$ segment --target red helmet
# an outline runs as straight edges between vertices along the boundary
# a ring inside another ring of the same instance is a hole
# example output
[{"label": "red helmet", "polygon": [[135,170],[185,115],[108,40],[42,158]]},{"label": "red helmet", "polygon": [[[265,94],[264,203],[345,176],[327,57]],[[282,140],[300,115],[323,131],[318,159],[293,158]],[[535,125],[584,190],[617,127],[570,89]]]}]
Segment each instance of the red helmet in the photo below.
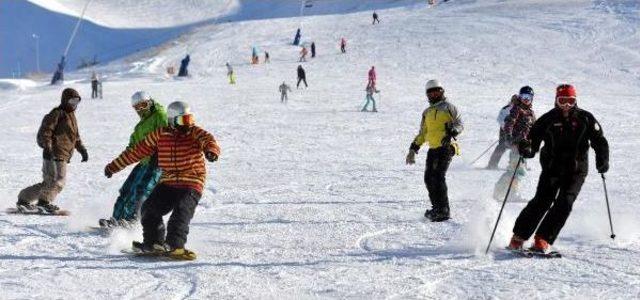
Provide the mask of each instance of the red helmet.
[{"label": "red helmet", "polygon": [[569,84],[562,84],[557,87],[556,94],[556,98],[561,97],[571,97],[576,98],[576,92],[575,87]]}]

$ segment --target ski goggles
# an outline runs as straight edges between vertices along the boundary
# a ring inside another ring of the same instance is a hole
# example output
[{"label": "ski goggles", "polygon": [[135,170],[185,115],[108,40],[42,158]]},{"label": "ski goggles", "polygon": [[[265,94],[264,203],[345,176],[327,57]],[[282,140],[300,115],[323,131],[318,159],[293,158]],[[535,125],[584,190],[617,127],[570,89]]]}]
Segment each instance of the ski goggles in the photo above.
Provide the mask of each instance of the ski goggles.
[{"label": "ski goggles", "polygon": [[151,105],[150,101],[142,101],[137,103],[132,107],[137,111],[143,111],[149,109]]},{"label": "ski goggles", "polygon": [[531,102],[533,99],[534,95],[530,94],[520,94],[519,97],[522,101],[523,100]]},{"label": "ski goggles", "polygon": [[68,103],[73,106],[76,106],[81,100],[81,98],[79,97],[73,97],[68,100]]},{"label": "ski goggles", "polygon": [[176,126],[191,126],[195,125],[195,118],[190,114],[185,114],[187,115],[183,115],[174,117],[173,122]]},{"label": "ski goggles", "polygon": [[557,101],[558,105],[565,106],[571,106],[575,105],[576,101],[576,98],[574,97],[557,97]]}]

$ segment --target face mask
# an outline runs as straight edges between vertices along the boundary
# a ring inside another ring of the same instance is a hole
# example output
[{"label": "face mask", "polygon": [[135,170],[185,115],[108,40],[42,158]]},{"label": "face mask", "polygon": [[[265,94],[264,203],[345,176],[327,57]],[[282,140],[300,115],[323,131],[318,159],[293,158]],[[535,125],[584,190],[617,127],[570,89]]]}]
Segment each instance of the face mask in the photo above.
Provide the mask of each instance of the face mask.
[{"label": "face mask", "polygon": [[75,111],[78,105],[81,100],[81,98],[75,97],[74,98],[70,98],[67,102],[67,103],[66,107],[68,111]]}]

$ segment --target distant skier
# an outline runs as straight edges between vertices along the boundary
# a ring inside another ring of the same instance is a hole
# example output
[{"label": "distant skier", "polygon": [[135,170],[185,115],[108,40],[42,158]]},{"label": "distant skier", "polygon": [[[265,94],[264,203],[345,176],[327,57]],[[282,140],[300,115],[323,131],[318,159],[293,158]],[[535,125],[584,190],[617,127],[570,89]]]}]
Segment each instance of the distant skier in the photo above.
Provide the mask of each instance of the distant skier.
[{"label": "distant skier", "polygon": [[343,37],[342,36],[340,43],[341,52],[344,54],[345,52],[346,54],[346,47],[347,43],[345,38]]},{"label": "distant skier", "polygon": [[375,68],[376,67],[372,66],[368,73],[368,82],[367,84],[372,86],[375,90],[376,86],[376,81],[377,77],[376,73]]},{"label": "distant skier", "polygon": [[227,71],[227,75],[229,80],[229,84],[235,84],[236,82],[236,77],[232,66],[231,66],[229,62],[226,63]]},{"label": "distant skier", "polygon": [[[142,209],[143,243],[134,242],[134,246],[138,251],[166,253],[170,256],[182,259],[195,259],[195,252],[185,249],[190,223],[202,194],[207,173],[204,159],[213,162],[217,160],[220,154],[220,149],[214,137],[208,132],[195,125],[193,116],[187,103],[178,101],[170,104],[167,109],[169,126],[158,129],[150,133],[141,141],[133,147],[127,149],[104,168],[105,176],[109,178],[126,167],[156,153],[162,174],[158,184],[144,203]],[[163,221],[163,216],[171,212],[166,230]]]},{"label": "distant skier", "polygon": [[373,18],[372,26],[373,24],[374,26],[375,24],[377,23],[375,22],[380,23],[379,17],[376,11],[374,11],[372,16]]},{"label": "distant skier", "polygon": [[258,49],[254,46],[252,49],[252,64],[258,64],[259,62]]},{"label": "distant skier", "polygon": [[99,86],[99,82],[98,75],[95,73],[97,72],[92,72],[91,82],[92,92],[91,98],[94,99],[99,97],[99,89],[98,91]]},{"label": "distant skier", "polygon": [[287,83],[283,81],[283,83],[279,86],[279,90],[281,94],[281,103],[285,103],[288,102],[288,96],[287,92],[291,92],[292,91],[289,85],[285,84]]},{"label": "distant skier", "polygon": [[302,29],[298,28],[295,35],[293,43],[293,45],[298,46],[300,44],[301,34],[301,30]]},{"label": "distant skier", "polygon": [[530,86],[525,86],[520,89],[519,94],[509,113],[505,119],[503,129],[505,142],[511,149],[508,166],[506,170],[499,179],[494,188],[493,197],[498,201],[502,201],[504,198],[510,186],[509,200],[514,201],[524,201],[519,193],[520,182],[526,174],[526,163],[524,160],[519,163],[520,157],[517,147],[521,140],[526,139],[532,126],[535,121],[535,115],[532,108],[532,103],[534,96],[534,91]]},{"label": "distant skier", "polygon": [[365,90],[366,92],[366,102],[364,106],[360,111],[364,112],[368,111],[368,108],[370,101],[373,105],[372,112],[377,112],[375,99],[373,98],[373,94],[375,93],[379,93],[380,91],[379,90],[375,90],[372,85],[368,84]]},{"label": "distant skier", "polygon": [[506,150],[510,149],[511,145],[506,141],[504,131],[504,125],[506,117],[508,116],[514,104],[518,99],[518,95],[512,95],[511,99],[509,104],[502,107],[497,118],[497,120],[500,126],[499,133],[499,137],[498,144],[494,150],[491,156],[488,164],[487,169],[498,169],[499,162],[502,156]]},{"label": "distant skier", "polygon": [[315,42],[312,42],[311,47],[311,57],[314,58],[315,58],[316,54],[316,49]]},{"label": "distant skier", "polygon": [[306,73],[302,66],[303,65],[299,65],[297,69],[297,85],[296,83],[297,88],[299,88],[300,82],[303,81],[305,85],[305,87],[308,87],[306,79]]},{"label": "distant skier", "polygon": [[270,57],[269,52],[266,51],[264,52],[265,56],[265,61],[263,62],[268,63],[270,62]]},{"label": "distant skier", "polygon": [[184,77],[188,76],[188,66],[190,61],[190,57],[189,55],[185,55],[187,56],[183,59],[182,59],[178,75],[178,77]]},{"label": "distant skier", "polygon": [[426,85],[426,93],[430,105],[423,113],[419,132],[412,143],[405,162],[410,165],[415,163],[415,156],[423,143],[427,142],[429,146],[426,163],[424,178],[432,208],[425,211],[425,217],[435,223],[450,219],[450,211],[446,181],[446,173],[453,156],[458,153],[458,144],[453,140],[463,129],[462,121],[455,106],[448,101],[444,95],[444,89],[437,80],[429,80]]},{"label": "distant skier", "polygon": [[[542,168],[535,196],[520,213],[515,222],[513,234],[508,248],[518,250],[523,248],[523,244],[535,232],[534,241],[532,251],[548,253],[571,212],[574,201],[576,200],[589,169],[588,149],[590,145],[594,149],[596,156],[596,168],[599,173],[604,174],[609,170],[609,147],[599,123],[591,113],[576,106],[576,90],[572,85],[562,84],[557,87],[556,93],[555,108],[541,116],[532,126],[528,138],[521,141],[518,148],[523,158],[533,158],[540,149],[540,161]],[[539,148],[544,141],[544,147]]]},{"label": "distant skier", "polygon": [[[88,153],[80,138],[77,121],[74,113],[81,100],[79,93],[71,88],[66,88],[61,94],[61,104],[46,115],[43,119],[37,134],[37,143],[43,150],[43,164],[42,169],[43,181],[19,191],[17,207],[20,212],[37,212],[53,214],[61,209],[52,203],[65,186],[67,166],[72,156],[74,149],[82,155],[82,162],[88,161]],[[33,204],[37,199],[37,205]]]},{"label": "distant skier", "polygon": [[307,47],[303,46],[300,52],[300,55],[299,62],[306,62],[306,57],[308,53]]},{"label": "distant skier", "polygon": [[[112,216],[110,219],[100,219],[99,224],[103,227],[114,227],[118,226],[129,227],[135,223],[139,217],[138,210],[144,200],[148,197],[160,178],[161,174],[161,170],[158,166],[158,156],[151,155],[142,159],[133,169],[122,186],[119,191],[119,196],[114,205]],[[155,101],[144,91],[136,91],[131,98],[131,105],[140,118],[134,129],[133,133],[131,134],[127,148],[134,147],[147,137],[150,133],[168,125],[167,120],[167,114],[163,106],[159,103]]]}]

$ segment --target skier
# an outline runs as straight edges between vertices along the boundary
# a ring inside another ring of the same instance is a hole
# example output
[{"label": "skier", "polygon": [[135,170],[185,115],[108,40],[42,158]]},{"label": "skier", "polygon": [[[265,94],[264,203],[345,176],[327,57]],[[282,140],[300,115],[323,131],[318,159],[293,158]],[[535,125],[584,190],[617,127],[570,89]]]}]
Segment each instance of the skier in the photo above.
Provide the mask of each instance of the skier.
[{"label": "skier", "polygon": [[293,45],[298,46],[300,42],[301,36],[301,30],[302,29],[298,28],[294,38]]},{"label": "skier", "polygon": [[[130,227],[135,223],[139,216],[138,210],[143,201],[147,198],[157,183],[161,175],[161,171],[158,167],[158,156],[151,155],[142,159],[134,168],[129,175],[120,190],[120,194],[115,203],[111,219],[100,219],[99,224],[103,227],[113,227],[117,226]],[[131,98],[131,105],[140,118],[131,135],[129,141],[128,148],[132,148],[142,141],[148,134],[168,125],[167,120],[167,114],[163,106],[159,103],[155,101],[144,91],[136,91]]]},{"label": "skier", "polygon": [[265,63],[269,63],[270,61],[270,57],[269,52],[265,51],[264,54],[265,52]]},{"label": "skier", "polygon": [[590,144],[596,155],[596,168],[599,173],[604,174],[609,170],[609,147],[599,123],[591,113],[576,106],[576,89],[570,84],[561,84],[557,88],[554,108],[539,118],[532,126],[528,138],[521,141],[518,148],[522,156],[526,158],[533,158],[540,148],[542,141],[544,145],[540,151],[540,161],[542,168],[535,196],[520,213],[516,220],[513,230],[513,234],[508,249],[521,250],[525,241],[535,232],[534,241],[531,251],[548,253],[569,215],[583,183],[588,172],[588,149]]},{"label": "skier", "polygon": [[346,39],[343,37],[342,36],[340,43],[341,52],[344,54],[345,52],[346,54]]},{"label": "skier", "polygon": [[283,83],[279,86],[279,90],[281,94],[281,103],[285,103],[288,102],[288,96],[287,91],[291,92],[292,91],[290,87],[283,80]]},{"label": "skier", "polygon": [[363,112],[368,111],[367,109],[370,102],[372,102],[373,106],[372,112],[377,112],[375,99],[374,99],[372,94],[377,93],[381,92],[379,90],[375,90],[372,85],[368,84],[365,90],[366,92],[366,103],[362,109],[360,110]]},{"label": "skier", "polygon": [[377,11],[374,11],[372,16],[373,18],[372,26],[373,25],[377,24],[376,23],[376,22],[380,23],[379,17],[377,13],[375,12]]},{"label": "skier", "polygon": [[443,86],[436,80],[429,80],[426,85],[426,93],[430,106],[423,112],[420,130],[411,145],[405,162],[410,165],[415,163],[415,156],[423,143],[427,142],[429,146],[427,155],[424,179],[433,209],[426,210],[425,217],[435,223],[450,219],[450,210],[448,200],[446,180],[446,173],[453,156],[459,152],[457,143],[452,141],[463,129],[462,121],[455,106],[445,99]]},{"label": "skier", "polygon": [[[159,182],[142,206],[143,243],[134,242],[133,246],[136,251],[165,253],[172,257],[183,259],[195,259],[195,253],[184,248],[189,230],[189,224],[202,193],[207,173],[204,158],[213,163],[219,158],[220,150],[213,135],[195,125],[193,116],[187,103],[178,101],[170,104],[167,109],[169,126],[158,129],[150,133],[141,141],[133,147],[127,149],[114,160],[105,167],[105,176],[109,178],[115,173],[136,162],[155,153],[158,158],[158,164],[162,172]],[[163,216],[171,212],[165,235]]]},{"label": "skier", "polygon": [[[70,161],[75,148],[82,156],[82,162],[88,161],[88,153],[80,138],[77,121],[74,112],[81,100],[79,93],[71,88],[65,88],[61,96],[61,104],[46,115],[43,119],[37,135],[37,143],[43,150],[43,181],[21,190],[18,196],[17,207],[20,212],[54,214],[60,210],[58,206],[53,204],[57,195],[61,192],[65,184],[67,165]],[[33,204],[37,199],[37,205]]]},{"label": "skier", "polygon": [[301,52],[300,50],[300,55],[299,62],[306,62],[306,56],[308,53],[308,51],[305,46],[303,46]]},{"label": "skier", "polygon": [[229,62],[226,63],[227,71],[227,75],[229,80],[229,84],[235,84],[236,82],[235,74],[233,68],[230,64]]},{"label": "skier", "polygon": [[520,161],[520,154],[517,148],[518,143],[527,137],[532,126],[535,121],[535,115],[532,109],[532,103],[534,95],[533,89],[528,86],[524,86],[520,90],[516,100],[505,120],[503,128],[505,142],[511,150],[507,169],[499,179],[494,188],[493,198],[498,201],[502,201],[510,186],[509,200],[523,202],[519,192],[519,183],[526,174],[526,163],[524,160]]},{"label": "skier", "polygon": [[93,99],[98,98],[99,95],[98,90],[99,81],[96,72],[92,72],[91,82],[92,92],[91,98]]},{"label": "skier", "polygon": [[179,70],[178,76],[180,77],[184,77],[188,76],[188,66],[190,61],[190,57],[191,56],[187,55],[186,56],[183,60],[182,58],[181,64]]},{"label": "skier", "polygon": [[518,99],[518,95],[513,95],[511,98],[510,103],[501,108],[497,120],[500,126],[499,133],[499,137],[498,144],[491,155],[489,162],[486,168],[489,169],[498,169],[498,165],[501,158],[504,153],[507,150],[511,148],[509,144],[506,140],[504,134],[504,129],[503,129],[506,117],[508,116],[514,104]]},{"label": "skier", "polygon": [[258,64],[259,62],[258,49],[254,46],[252,49],[252,64]]},{"label": "skier", "polygon": [[315,58],[316,54],[316,49],[315,42],[312,42],[311,47],[311,57],[314,58]]},{"label": "skier", "polygon": [[375,90],[376,80],[377,78],[375,68],[376,67],[372,66],[368,73],[368,85],[371,85]]},{"label": "skier", "polygon": [[298,80],[297,81],[297,88],[298,90],[301,81],[303,81],[305,85],[305,87],[308,87],[306,79],[306,73],[305,71],[301,65],[299,65],[297,69],[297,76]]}]

